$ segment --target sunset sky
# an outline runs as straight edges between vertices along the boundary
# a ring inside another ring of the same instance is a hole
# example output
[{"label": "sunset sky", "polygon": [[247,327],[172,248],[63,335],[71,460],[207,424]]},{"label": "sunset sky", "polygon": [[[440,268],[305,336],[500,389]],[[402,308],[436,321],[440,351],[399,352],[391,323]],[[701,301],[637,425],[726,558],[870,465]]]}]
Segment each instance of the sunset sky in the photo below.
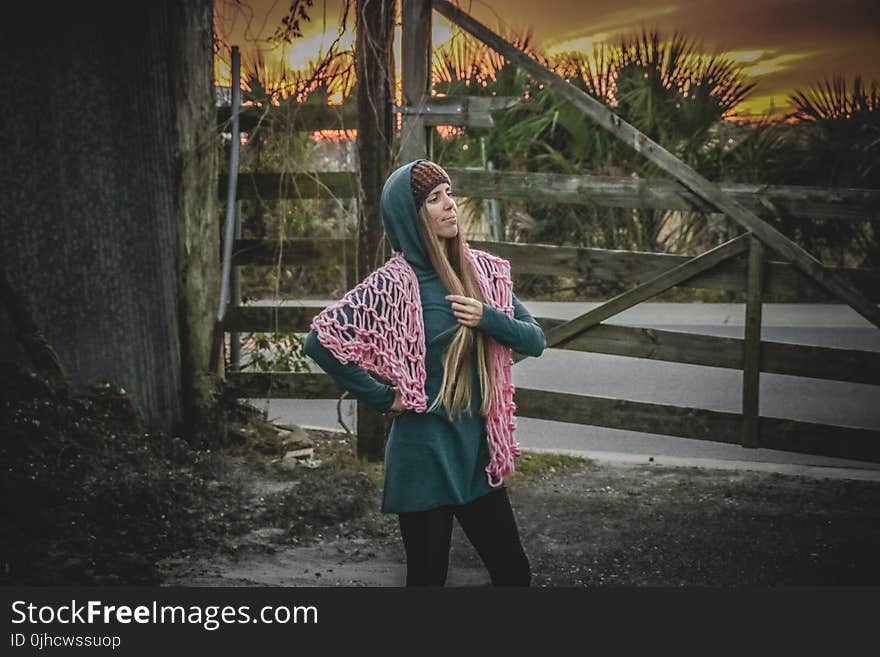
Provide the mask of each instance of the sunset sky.
[{"label": "sunset sky", "polygon": [[[699,40],[705,52],[722,52],[746,65],[747,76],[758,84],[751,96],[739,109],[741,113],[760,114],[770,107],[785,108],[787,95],[796,87],[801,88],[843,73],[849,82],[859,73],[868,81],[880,81],[880,13],[877,0],[606,0],[462,0],[461,6],[490,28],[515,33],[532,32],[535,42],[551,54],[567,50],[591,50],[593,45],[656,27],[665,37],[677,31]],[[285,51],[264,42],[275,30],[290,5],[289,0],[218,0],[218,30],[229,43],[240,45],[243,51],[263,48],[268,59],[285,58],[293,67],[304,67],[336,34],[340,1],[316,0],[310,12],[312,20],[304,25],[304,36]],[[436,46],[451,38],[449,23],[434,13],[434,40]],[[342,41],[345,46],[354,42],[350,32]]]}]

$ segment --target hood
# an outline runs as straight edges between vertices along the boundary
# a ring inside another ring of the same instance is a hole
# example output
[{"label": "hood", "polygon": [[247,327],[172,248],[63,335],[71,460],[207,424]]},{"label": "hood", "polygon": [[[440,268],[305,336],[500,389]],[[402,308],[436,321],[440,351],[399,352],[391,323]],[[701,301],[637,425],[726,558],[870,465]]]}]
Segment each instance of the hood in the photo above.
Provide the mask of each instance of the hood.
[{"label": "hood", "polygon": [[394,251],[402,252],[405,258],[415,271],[433,271],[419,226],[419,219],[411,189],[411,169],[420,160],[416,160],[397,169],[389,176],[384,185],[380,203],[382,219],[385,232]]}]

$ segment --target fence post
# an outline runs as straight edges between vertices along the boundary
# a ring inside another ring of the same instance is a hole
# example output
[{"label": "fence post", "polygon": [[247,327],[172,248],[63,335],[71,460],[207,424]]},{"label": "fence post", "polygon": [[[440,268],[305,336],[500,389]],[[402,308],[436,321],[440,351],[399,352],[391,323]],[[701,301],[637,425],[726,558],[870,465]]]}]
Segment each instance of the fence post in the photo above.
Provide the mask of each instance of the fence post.
[{"label": "fence post", "polygon": [[[239,371],[241,367],[241,334],[238,332],[230,332],[230,371]],[[235,308],[241,306],[241,292],[240,267],[233,265],[231,271],[231,292],[230,305]],[[235,226],[234,231],[236,241],[242,238],[241,220],[242,200],[238,200],[236,203]]]},{"label": "fence post", "polygon": [[760,440],[759,414],[760,360],[762,302],[764,271],[764,246],[758,238],[750,233],[747,275],[746,310],[743,349],[742,433],[741,444],[745,447],[758,447]]},{"label": "fence post", "polygon": [[402,81],[402,107],[403,111],[397,162],[403,164],[419,158],[427,158],[429,141],[424,120],[418,113],[412,113],[430,96],[432,48],[432,11],[431,0],[409,0],[402,3],[401,71]]},{"label": "fence post", "polygon": [[[394,83],[393,54],[394,0],[374,0],[370,3],[359,0],[356,4],[356,75],[358,82],[357,104],[358,108],[358,224],[357,275],[360,279],[384,262],[384,240],[380,217],[380,199],[384,182],[391,170],[391,147],[394,129],[393,98]],[[370,460],[381,460],[384,455],[384,444],[388,431],[386,419],[363,403],[357,402],[357,455]]]},{"label": "fence post", "polygon": [[233,243],[235,236],[235,219],[237,195],[237,180],[239,165],[240,137],[240,125],[239,116],[241,101],[240,76],[240,55],[238,46],[231,47],[231,128],[230,158],[223,239],[223,252],[220,295],[210,358],[210,369],[221,377],[224,375],[225,361],[223,356],[225,340],[225,332],[223,323],[230,294],[230,275]]}]

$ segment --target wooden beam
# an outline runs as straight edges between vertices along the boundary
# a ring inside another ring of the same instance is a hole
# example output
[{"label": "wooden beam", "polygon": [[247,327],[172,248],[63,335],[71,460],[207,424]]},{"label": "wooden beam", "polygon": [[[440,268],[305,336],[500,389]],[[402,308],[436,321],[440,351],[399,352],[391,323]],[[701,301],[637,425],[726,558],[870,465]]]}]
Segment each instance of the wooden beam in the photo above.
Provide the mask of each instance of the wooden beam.
[{"label": "wooden beam", "polygon": [[233,256],[233,264],[237,266],[248,265],[262,265],[271,266],[277,263],[280,250],[282,264],[295,264],[314,265],[325,264],[330,261],[340,262],[342,253],[354,253],[354,241],[334,238],[319,239],[305,238],[287,238],[280,244],[275,240],[237,239],[234,243]]},{"label": "wooden beam", "polygon": [[[788,263],[765,261],[765,278],[764,282],[765,297],[781,297],[793,301],[815,301],[838,302],[834,295],[818,286],[798,269]],[[880,302],[880,270],[875,270],[829,267],[828,269],[847,280],[873,302]],[[739,285],[735,288],[731,287],[726,289],[742,290],[742,282],[745,278],[743,262],[722,264],[718,274],[728,281],[728,276],[739,281]],[[713,287],[714,280],[695,280],[690,283],[698,287]],[[727,264],[735,265],[728,271]]]},{"label": "wooden beam", "polygon": [[419,117],[425,126],[452,126],[491,127],[495,124],[490,112],[508,109],[521,101],[520,97],[478,96],[436,96],[428,98],[418,105],[400,107],[396,110],[403,115]]},{"label": "wooden beam", "polygon": [[[471,240],[469,245],[509,260],[515,273],[562,276],[591,281],[616,281],[634,285],[644,283],[664,272],[689,261],[692,257],[670,254],[535,244],[528,244]],[[283,265],[314,265],[341,260],[341,254],[354,252],[354,241],[331,238],[287,238],[280,253]],[[817,287],[789,263],[766,262],[765,295],[785,296],[792,301],[822,301],[830,299],[828,293]],[[741,292],[745,291],[746,267],[744,260],[738,256],[679,284],[683,287]],[[272,240],[241,239],[235,241],[233,264],[239,266],[246,265],[273,266],[277,264],[279,253],[277,243]],[[880,301],[880,271],[841,268],[835,270],[862,290],[872,301]]]},{"label": "wooden beam", "polygon": [[733,239],[658,276],[651,280],[613,298],[603,304],[560,326],[553,329],[546,335],[548,347],[563,346],[565,342],[586,329],[606,319],[640,303],[698,274],[714,267],[723,261],[743,253],[748,247],[748,234]]},{"label": "wooden beam", "polygon": [[[525,200],[537,202],[596,205],[600,207],[681,210],[714,213],[716,209],[677,181],[658,178],[642,178],[582,175],[534,172],[490,171],[478,169],[447,168],[456,195],[468,198],[492,198]],[[880,190],[823,188],[725,183],[719,185],[721,190],[763,218],[776,216],[759,199],[768,199],[783,213],[791,217],[843,221],[880,220]]]},{"label": "wooden beam", "polygon": [[762,448],[848,459],[876,462],[880,461],[880,431],[874,429],[829,425],[768,417],[760,417],[760,444]]},{"label": "wooden beam", "polygon": [[[227,318],[230,310],[240,307],[242,301],[241,286],[241,273],[240,268],[236,266],[232,266],[230,274],[230,284],[231,288],[230,305],[227,309]],[[231,328],[224,329],[230,333],[229,338],[230,351],[229,352],[229,370],[234,371],[240,369],[241,363],[241,346],[240,335]],[[239,199],[236,203],[235,230],[235,240],[233,243],[233,261],[234,259],[234,250],[237,240],[241,240],[241,208],[242,204]]]},{"label": "wooden beam", "polygon": [[[524,388],[517,388],[515,398],[519,416],[726,443],[737,444],[740,434],[740,415],[718,411]],[[775,418],[761,418],[761,445],[766,448],[869,461],[880,461],[880,431]],[[256,398],[337,399],[343,392],[327,374],[229,372],[227,385],[230,394],[238,398]]]},{"label": "wooden beam", "polygon": [[[517,388],[515,398],[518,416],[526,417],[735,444],[740,436],[740,415],[726,412],[524,388]],[[880,461],[880,431],[775,418],[761,418],[761,445],[766,448],[867,461]],[[229,372],[227,384],[229,393],[238,398],[337,399],[343,392],[327,374]]]},{"label": "wooden beam", "polygon": [[243,306],[229,309],[225,323],[228,331],[247,332],[272,332],[287,333],[291,332],[306,333],[310,330],[311,320],[325,307],[321,306]]},{"label": "wooden beam", "polygon": [[780,374],[875,385],[880,385],[880,352],[849,349],[844,349],[764,341],[761,346],[761,372],[772,374]]},{"label": "wooden beam", "polygon": [[[395,130],[393,100],[396,85],[394,68],[393,39],[396,0],[356,0],[355,5],[357,14],[356,31],[356,75],[358,82],[357,102],[358,110],[357,166],[358,170],[358,224],[357,279],[361,280],[385,261],[385,243],[381,218],[380,200],[384,184],[393,168],[392,146]],[[388,428],[384,417],[366,404],[358,400],[357,405],[357,456],[372,461],[382,460]]]},{"label": "wooden beam", "polygon": [[[284,114],[284,124],[286,129],[310,132],[324,130],[348,130],[357,128],[357,109],[355,103],[349,103],[342,105],[323,105],[311,103],[301,103],[296,105],[295,111]],[[251,132],[263,121],[269,120],[269,114],[262,108],[250,106],[245,106],[240,113],[240,130],[244,132]],[[217,109],[217,123],[222,127],[230,121],[231,115],[230,107],[222,106]]]},{"label": "wooden beam", "polygon": [[[469,240],[469,246],[486,251],[510,261],[515,273],[548,275],[585,278],[591,280],[616,280],[635,284],[645,282],[658,275],[690,260],[692,256],[682,256],[660,253],[628,251],[593,248],[476,240]],[[738,288],[743,289],[741,281]]]},{"label": "wooden beam", "polygon": [[[741,369],[743,360],[743,339],[609,324],[599,324],[568,341],[564,348],[568,350],[597,353],[731,369]],[[843,349],[772,342],[762,342],[760,371],[767,373],[867,384],[880,385],[880,352]],[[229,309],[226,320],[227,331],[243,332],[308,332],[313,319],[325,306],[244,306]],[[564,320],[538,317],[537,321],[546,331],[563,324]]]},{"label": "wooden beam", "polygon": [[433,0],[433,8],[457,25],[494,49],[573,104],[576,108],[671,175],[705,201],[753,233],[767,246],[800,269],[818,284],[844,301],[876,326],[880,327],[880,309],[846,281],[825,269],[821,262],[742,205],[721,191],[719,187],[702,176],[662,147],[612,112],[609,108],[565,80],[481,24],[446,0]]},{"label": "wooden beam", "polygon": [[[405,109],[420,106],[430,96],[432,49],[432,13],[430,0],[409,0],[401,3],[401,74],[402,104]],[[395,159],[399,166],[416,159],[429,157],[426,124],[422,117],[417,114],[404,114],[402,118],[398,153]]]},{"label": "wooden beam", "polygon": [[295,399],[338,399],[344,391],[333,380],[329,375],[320,373],[244,372],[230,372],[227,376],[227,389],[230,395],[236,398],[276,399],[280,398]]},{"label": "wooden beam", "polygon": [[[725,337],[647,328],[623,326],[602,323],[593,327],[566,342],[564,348],[571,350],[740,370],[743,362],[743,340],[739,338]],[[880,352],[844,349],[764,341],[761,345],[760,371],[769,374],[778,374],[866,384],[880,385]],[[564,323],[564,319],[535,318],[546,332]]]},{"label": "wooden beam", "polygon": [[[534,274],[572,277],[589,281],[617,281],[633,285],[643,283],[658,275],[690,260],[691,256],[646,252],[610,250],[593,248],[471,240],[469,245],[509,260],[516,274]],[[818,287],[788,262],[766,262],[765,294],[787,297],[793,301],[802,300],[820,301],[832,299],[827,292]],[[720,264],[716,267],[679,284],[682,287],[744,292],[746,280],[746,266],[744,258],[734,258]],[[843,276],[874,301],[880,301],[880,270],[837,268],[836,272]]]},{"label": "wooden beam", "polygon": [[716,411],[619,399],[517,387],[514,398],[518,416],[584,425],[595,426],[727,443],[737,443],[739,439],[739,414]]},{"label": "wooden beam", "polygon": [[743,417],[741,442],[744,447],[758,447],[759,433],[759,408],[762,306],[763,282],[763,266],[764,248],[759,239],[749,236],[748,276],[744,336],[743,365],[742,410]]},{"label": "wooden beam", "polygon": [[[275,173],[240,173],[238,177],[237,198],[241,200],[250,200],[254,199],[273,200],[281,198],[296,199],[325,198],[356,198],[356,180],[354,174],[346,172],[316,172],[314,173],[295,173],[282,175]],[[222,174],[218,179],[219,186],[225,188],[228,177]]]},{"label": "wooden beam", "polygon": [[[469,198],[524,199],[569,204],[587,204],[611,208],[639,208],[715,212],[715,208],[677,182],[658,178],[642,179],[619,177],[520,172],[510,172],[448,168],[457,197]],[[842,221],[870,221],[880,219],[880,190],[724,184],[720,188],[760,216],[771,217],[775,215],[761,199],[769,200],[780,213],[797,218]],[[285,178],[296,183],[281,184],[282,175],[276,173],[242,174],[251,177],[248,186],[239,185],[239,197],[260,199],[327,197],[329,193],[340,198],[353,197],[356,187],[354,172],[310,172],[295,175],[286,174]],[[219,182],[224,186],[226,178],[221,175]]]},{"label": "wooden beam", "polygon": [[[741,435],[741,418],[739,414],[711,410],[525,388],[516,388],[515,399],[518,416],[556,421],[733,444],[739,443]],[[760,418],[761,437],[760,444],[764,448],[875,462],[880,461],[880,431],[775,418]]]}]

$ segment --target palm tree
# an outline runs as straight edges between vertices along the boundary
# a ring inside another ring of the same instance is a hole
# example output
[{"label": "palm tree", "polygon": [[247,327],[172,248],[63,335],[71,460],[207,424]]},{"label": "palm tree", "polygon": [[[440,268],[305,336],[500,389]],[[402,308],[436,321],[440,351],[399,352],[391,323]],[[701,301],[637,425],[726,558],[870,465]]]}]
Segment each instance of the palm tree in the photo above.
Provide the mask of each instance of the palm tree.
[{"label": "palm tree", "polygon": [[[745,80],[741,67],[722,55],[703,54],[696,42],[676,33],[667,41],[655,29],[593,48],[592,53],[572,52],[549,56],[533,46],[530,35],[507,36],[574,85],[588,93],[710,178],[721,177],[728,145],[728,119],[735,117],[735,108],[755,87]],[[599,126],[592,123],[566,101],[523,75],[521,71],[485,46],[469,39],[457,38],[435,53],[435,90],[445,94],[514,95],[524,99],[517,107],[496,114],[492,129],[463,128],[442,140],[434,139],[434,156],[449,165],[479,165],[481,144],[498,169],[645,177],[658,175],[657,168]],[[703,216],[650,210],[510,201],[504,204],[508,237],[550,243],[641,250],[694,250],[714,245],[727,235],[704,230],[706,222]]]},{"label": "palm tree", "polygon": [[800,141],[803,149],[798,175],[828,186],[880,187],[880,93],[876,80],[867,85],[857,75],[848,89],[845,77],[836,76],[830,81],[824,81],[806,89],[796,89],[788,99],[794,108],[788,117],[799,127]]},{"label": "palm tree", "polygon": [[[591,95],[706,176],[716,178],[720,175],[725,142],[722,127],[755,86],[746,82],[741,67],[722,55],[703,54],[696,42],[676,33],[667,41],[655,30],[620,39],[617,44],[596,46],[591,53],[565,53],[550,59],[548,64],[570,82]],[[587,121],[579,112],[553,94],[539,88],[525,104],[497,123],[495,155],[514,168],[613,175],[632,174],[645,177],[658,175],[657,168],[601,128]],[[667,212],[647,210],[611,210],[577,207],[564,209],[557,205],[532,209],[542,240],[555,233],[558,240],[588,245],[647,250],[662,250],[659,238],[670,216]]]},{"label": "palm tree", "polygon": [[[796,89],[788,99],[794,109],[786,118],[792,124],[790,144],[789,177],[793,183],[829,187],[880,188],[880,92],[876,81],[867,84],[857,75],[850,86],[842,75],[833,78],[804,89]],[[876,215],[861,222],[811,221],[789,227],[801,243],[828,262],[851,266],[877,267],[880,261]]]}]

